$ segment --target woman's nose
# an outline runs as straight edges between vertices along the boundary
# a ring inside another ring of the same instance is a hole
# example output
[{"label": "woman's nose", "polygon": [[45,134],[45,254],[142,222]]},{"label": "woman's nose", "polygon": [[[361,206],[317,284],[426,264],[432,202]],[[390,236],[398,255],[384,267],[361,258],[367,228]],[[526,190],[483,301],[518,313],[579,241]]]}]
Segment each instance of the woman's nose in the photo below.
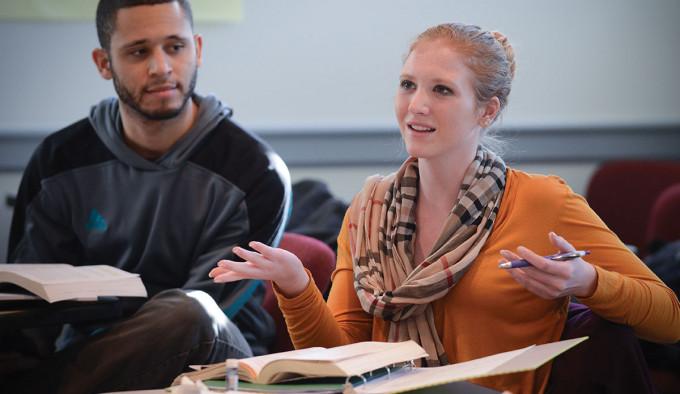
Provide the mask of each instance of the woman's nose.
[{"label": "woman's nose", "polygon": [[426,93],[419,89],[417,89],[413,94],[409,103],[408,109],[410,113],[416,114],[425,115],[429,114],[429,99]]}]

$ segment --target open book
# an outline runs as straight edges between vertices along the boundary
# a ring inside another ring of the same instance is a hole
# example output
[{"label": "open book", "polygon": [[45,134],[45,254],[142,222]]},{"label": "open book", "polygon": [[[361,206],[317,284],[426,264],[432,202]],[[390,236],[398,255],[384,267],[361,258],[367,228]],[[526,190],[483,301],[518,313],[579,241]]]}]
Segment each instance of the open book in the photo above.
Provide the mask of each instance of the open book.
[{"label": "open book", "polygon": [[[264,384],[269,384],[302,377],[337,377],[368,376],[367,372],[376,371],[426,356],[426,352],[412,340],[398,343],[362,342],[328,349],[322,348],[311,348],[255,357],[239,360],[239,378],[243,381]],[[354,387],[355,392],[368,394],[406,391],[476,378],[532,370],[539,367],[558,355],[585,340],[587,337],[573,339],[528,347],[446,366],[430,368],[414,368],[410,367],[392,368],[389,374],[374,374],[383,377],[376,378]],[[179,376],[173,384],[177,384],[183,375],[195,380],[203,380],[223,378],[226,372],[224,363],[219,363]]]},{"label": "open book", "polygon": [[[364,373],[395,364],[407,362],[427,356],[426,352],[412,340],[398,343],[374,342],[363,342],[331,348],[316,347],[248,358],[239,360],[239,379],[243,381],[261,384],[268,384],[296,379],[302,377],[345,377],[358,376]],[[226,371],[225,363],[218,363],[178,376],[173,384],[178,384],[182,376],[186,376],[195,381],[219,378],[224,378]]]},{"label": "open book", "polygon": [[138,274],[132,274],[114,267],[105,265],[96,265],[75,267],[67,264],[0,264],[0,282],[6,282],[19,286],[51,303],[58,301],[76,299],[95,299],[100,296],[147,297],[147,292]]}]

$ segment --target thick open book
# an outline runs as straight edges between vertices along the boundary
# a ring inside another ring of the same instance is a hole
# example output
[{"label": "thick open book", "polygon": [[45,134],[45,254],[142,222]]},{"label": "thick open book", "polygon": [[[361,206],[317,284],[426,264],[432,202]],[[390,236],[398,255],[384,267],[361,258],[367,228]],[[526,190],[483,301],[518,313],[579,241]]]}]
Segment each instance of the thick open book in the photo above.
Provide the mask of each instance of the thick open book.
[{"label": "thick open book", "polygon": [[133,274],[111,266],[103,265],[80,266],[76,267],[66,264],[0,264],[0,282],[6,282],[19,286],[51,303],[57,301],[77,299],[95,299],[101,296],[141,297],[147,297],[146,290],[138,274]]},{"label": "thick open book", "polygon": [[[239,360],[239,379],[243,381],[261,384],[267,384],[296,379],[302,377],[347,377],[356,376],[391,365],[406,362],[424,357],[428,354],[412,340],[398,343],[374,342],[363,342],[332,348],[317,347],[248,358]],[[225,363],[219,363],[206,366],[198,370],[181,375],[175,380],[174,384],[178,383],[182,376],[186,376],[194,380],[206,380],[218,378],[224,378],[226,371]]]},{"label": "thick open book", "polygon": [[[264,384],[274,383],[301,377],[341,377],[364,376],[353,388],[356,393],[388,393],[408,391],[426,387],[443,385],[447,383],[503,374],[533,370],[588,338],[587,337],[573,339],[528,347],[446,366],[430,368],[417,368],[406,366],[391,368],[389,374],[384,373],[385,367],[399,365],[425,356],[425,351],[413,341],[397,343],[363,342],[329,349],[319,348],[312,348],[243,359],[239,363],[239,378],[243,381]],[[225,378],[225,363],[217,363],[196,371],[181,375],[175,381],[176,385],[182,376],[187,376],[194,380],[203,380]],[[369,377],[369,372],[382,370],[382,372]],[[278,390],[274,388],[270,391],[286,391],[282,388]],[[365,377],[367,383],[361,383]],[[269,391],[262,387],[260,391]]]}]

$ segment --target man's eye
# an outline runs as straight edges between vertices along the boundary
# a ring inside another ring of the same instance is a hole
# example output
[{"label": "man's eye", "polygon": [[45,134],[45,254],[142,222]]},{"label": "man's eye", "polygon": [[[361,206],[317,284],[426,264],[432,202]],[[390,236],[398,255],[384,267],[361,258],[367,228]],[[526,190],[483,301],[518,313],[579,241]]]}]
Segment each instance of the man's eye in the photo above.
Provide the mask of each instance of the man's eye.
[{"label": "man's eye", "polygon": [[449,88],[443,85],[436,85],[433,89],[434,92],[439,94],[448,96],[453,94],[453,91]]},{"label": "man's eye", "polygon": [[142,57],[146,55],[147,54],[147,50],[143,48],[139,48],[141,49],[136,49],[129,52],[130,55],[136,57]]},{"label": "man's eye", "polygon": [[400,82],[400,86],[402,89],[406,89],[406,90],[415,88],[415,84],[411,81],[407,80],[403,80]]},{"label": "man's eye", "polygon": [[174,53],[178,52],[184,48],[184,45],[182,44],[174,44],[169,47],[169,51],[173,53]]}]

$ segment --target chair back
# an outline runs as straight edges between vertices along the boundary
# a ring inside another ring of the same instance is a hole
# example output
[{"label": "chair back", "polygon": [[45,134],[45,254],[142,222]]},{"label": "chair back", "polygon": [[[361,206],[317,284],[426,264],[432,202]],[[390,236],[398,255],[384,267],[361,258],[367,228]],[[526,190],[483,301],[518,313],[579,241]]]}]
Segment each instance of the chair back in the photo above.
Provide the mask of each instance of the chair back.
[{"label": "chair back", "polygon": [[[316,285],[323,295],[324,295],[330,286],[330,278],[332,273],[335,268],[335,254],[329,246],[322,242],[314,238],[300,234],[285,232],[281,241],[279,247],[293,253],[301,260],[303,264],[311,273],[314,279]],[[270,281],[265,281],[265,293],[263,301],[263,306],[272,317],[275,323],[276,335],[274,342],[270,345],[269,349],[270,353],[292,350],[293,346],[290,339],[284,317],[278,306],[277,301]]]},{"label": "chair back", "polygon": [[657,198],[666,188],[676,183],[680,183],[680,161],[628,160],[604,162],[594,173],[589,183],[586,193],[586,198],[589,204],[611,230],[615,232],[623,242],[637,247],[639,256],[644,257],[647,253],[647,235],[648,223],[652,209]]},{"label": "chair back", "polygon": [[656,200],[651,210],[646,236],[647,245],[658,244],[664,244],[678,240],[680,240],[680,181],[664,190]]}]

